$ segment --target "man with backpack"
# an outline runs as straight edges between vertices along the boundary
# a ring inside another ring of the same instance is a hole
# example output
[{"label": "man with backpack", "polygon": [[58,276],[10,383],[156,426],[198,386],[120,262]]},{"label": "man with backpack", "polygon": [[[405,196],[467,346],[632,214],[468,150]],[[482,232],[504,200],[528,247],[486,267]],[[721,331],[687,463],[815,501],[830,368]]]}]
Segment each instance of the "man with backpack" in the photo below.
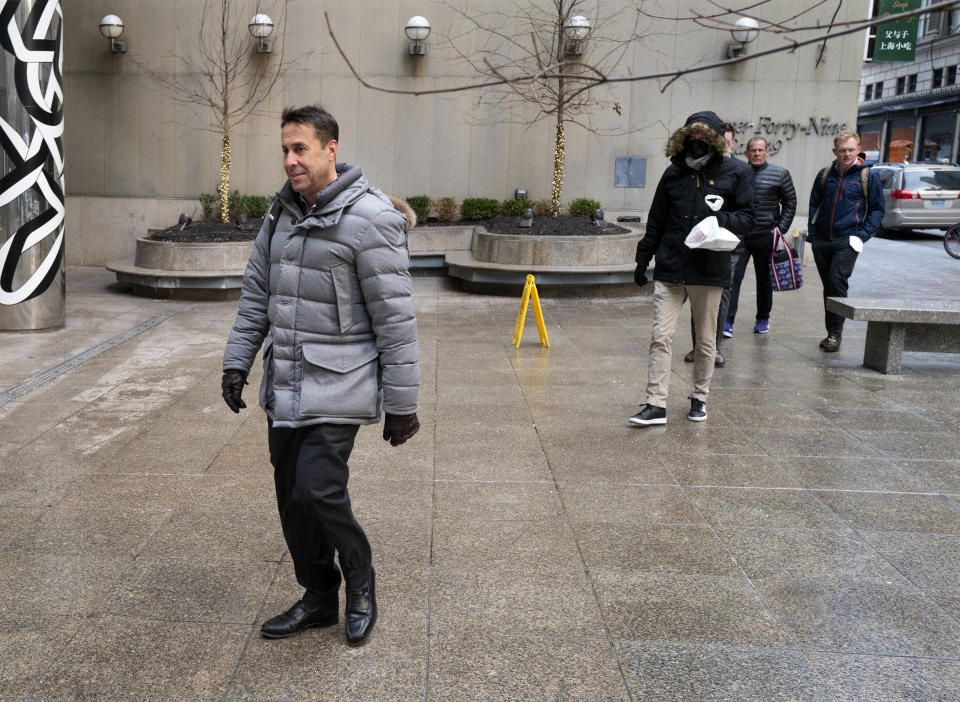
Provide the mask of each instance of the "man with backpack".
[{"label": "man with backpack", "polygon": [[370,542],[353,515],[347,487],[349,458],[360,426],[379,422],[385,412],[383,438],[396,447],[416,434],[419,378],[417,331],[406,247],[406,222],[384,194],[370,186],[358,167],[336,162],[339,135],[336,120],[318,105],[284,110],[281,120],[281,143],[287,180],[257,237],[244,276],[238,313],[223,356],[222,397],[234,413],[247,406],[241,396],[248,373],[262,344],[264,371],[258,400],[267,414],[269,449],[282,528],[293,562],[295,574],[306,593],[288,610],[267,620],[260,629],[265,638],[288,638],[307,628],[330,626],[338,622],[341,578],[346,582],[345,628],[348,644],[365,642],[378,616]]},{"label": "man with backpack", "polygon": [[826,297],[846,297],[849,279],[852,274],[857,257],[866,241],[878,232],[885,210],[885,205],[879,176],[871,172],[860,154],[860,137],[855,132],[843,131],[835,135],[833,152],[837,158],[831,165],[818,173],[811,191],[809,205],[808,241],[811,245],[816,266],[823,285],[826,337],[818,344],[824,352],[837,352],[841,345],[844,317],[826,310]]}]

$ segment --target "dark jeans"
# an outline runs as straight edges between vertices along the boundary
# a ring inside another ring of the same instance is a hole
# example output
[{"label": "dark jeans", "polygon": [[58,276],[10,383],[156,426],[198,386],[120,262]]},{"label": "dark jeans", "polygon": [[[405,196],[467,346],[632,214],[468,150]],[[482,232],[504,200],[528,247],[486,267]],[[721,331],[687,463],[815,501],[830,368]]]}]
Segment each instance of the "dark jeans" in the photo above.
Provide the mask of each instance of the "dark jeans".
[{"label": "dark jeans", "polygon": [[[716,345],[718,352],[722,340],[723,322],[727,319],[728,313],[728,309],[731,299],[731,287],[729,283],[722,290],[720,305],[718,311],[716,338]],[[731,282],[739,260],[743,257],[743,254],[738,252],[731,252],[730,266]],[[696,332],[693,315],[691,317],[691,334],[693,345],[696,348]]]},{"label": "dark jeans", "polygon": [[274,470],[277,499],[283,533],[293,561],[297,580],[305,588],[321,593],[338,591],[341,581],[341,572],[334,560],[335,550],[339,556],[339,563],[348,582],[365,582],[370,575],[372,556],[368,540],[352,512],[347,486],[349,471],[347,464],[359,427],[355,425],[321,424],[298,428],[274,428],[268,419],[268,438],[270,457]]},{"label": "dark jeans", "polygon": [[756,287],[757,305],[756,320],[768,320],[772,308],[773,290],[770,278],[769,267],[773,244],[771,238],[766,237],[744,243],[747,251],[741,255],[735,267],[730,299],[726,322],[733,325],[737,311],[741,284],[747,268],[748,261],[752,256],[756,280]]},{"label": "dark jeans", "polygon": [[[819,275],[823,285],[823,297],[846,297],[848,290],[848,280],[853,271],[858,254],[851,248],[847,239],[813,243],[813,254]],[[844,317],[828,311],[825,307],[825,325],[828,336],[833,335],[841,338],[844,324]]]}]

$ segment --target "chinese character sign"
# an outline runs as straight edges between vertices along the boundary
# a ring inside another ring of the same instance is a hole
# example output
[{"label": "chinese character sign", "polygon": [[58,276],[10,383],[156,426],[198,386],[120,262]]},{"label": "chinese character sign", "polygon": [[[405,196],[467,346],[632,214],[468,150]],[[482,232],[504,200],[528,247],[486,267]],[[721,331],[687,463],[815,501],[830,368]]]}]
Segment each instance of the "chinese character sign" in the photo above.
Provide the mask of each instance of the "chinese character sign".
[{"label": "chinese character sign", "polygon": [[[913,61],[915,57],[915,47],[917,36],[918,16],[907,19],[886,23],[878,25],[873,55],[874,61]],[[879,0],[879,15],[882,16],[902,13],[920,8],[921,0]]]}]

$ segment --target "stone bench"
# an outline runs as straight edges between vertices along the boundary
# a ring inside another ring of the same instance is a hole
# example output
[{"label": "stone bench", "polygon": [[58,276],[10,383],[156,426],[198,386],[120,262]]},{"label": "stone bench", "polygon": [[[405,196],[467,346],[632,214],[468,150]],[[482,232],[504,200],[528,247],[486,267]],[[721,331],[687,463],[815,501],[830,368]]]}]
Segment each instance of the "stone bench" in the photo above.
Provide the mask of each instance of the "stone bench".
[{"label": "stone bench", "polygon": [[847,298],[829,297],[826,301],[827,310],[853,320],[867,322],[867,329],[863,365],[886,374],[900,374],[902,364],[902,352],[909,351],[960,353],[960,300],[943,299],[934,301],[926,300],[863,298],[851,297]]}]

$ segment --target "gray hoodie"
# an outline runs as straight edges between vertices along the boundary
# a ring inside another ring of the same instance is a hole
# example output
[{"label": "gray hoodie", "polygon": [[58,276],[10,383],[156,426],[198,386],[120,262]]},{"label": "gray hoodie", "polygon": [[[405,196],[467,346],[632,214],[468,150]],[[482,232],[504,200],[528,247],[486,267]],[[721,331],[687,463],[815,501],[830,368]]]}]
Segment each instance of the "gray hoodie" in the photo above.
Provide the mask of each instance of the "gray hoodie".
[{"label": "gray hoodie", "polygon": [[381,410],[401,416],[417,412],[419,379],[417,333],[407,250],[405,219],[379,190],[370,187],[358,167],[337,163],[338,178],[317,194],[315,210],[303,217],[298,196],[287,183],[278,195],[282,208],[272,241],[267,221],[258,234],[244,276],[237,316],[225,350],[223,368],[249,372],[259,348],[264,347],[264,372],[259,401],[276,427],[296,427],[319,423],[371,424],[379,421]]}]

